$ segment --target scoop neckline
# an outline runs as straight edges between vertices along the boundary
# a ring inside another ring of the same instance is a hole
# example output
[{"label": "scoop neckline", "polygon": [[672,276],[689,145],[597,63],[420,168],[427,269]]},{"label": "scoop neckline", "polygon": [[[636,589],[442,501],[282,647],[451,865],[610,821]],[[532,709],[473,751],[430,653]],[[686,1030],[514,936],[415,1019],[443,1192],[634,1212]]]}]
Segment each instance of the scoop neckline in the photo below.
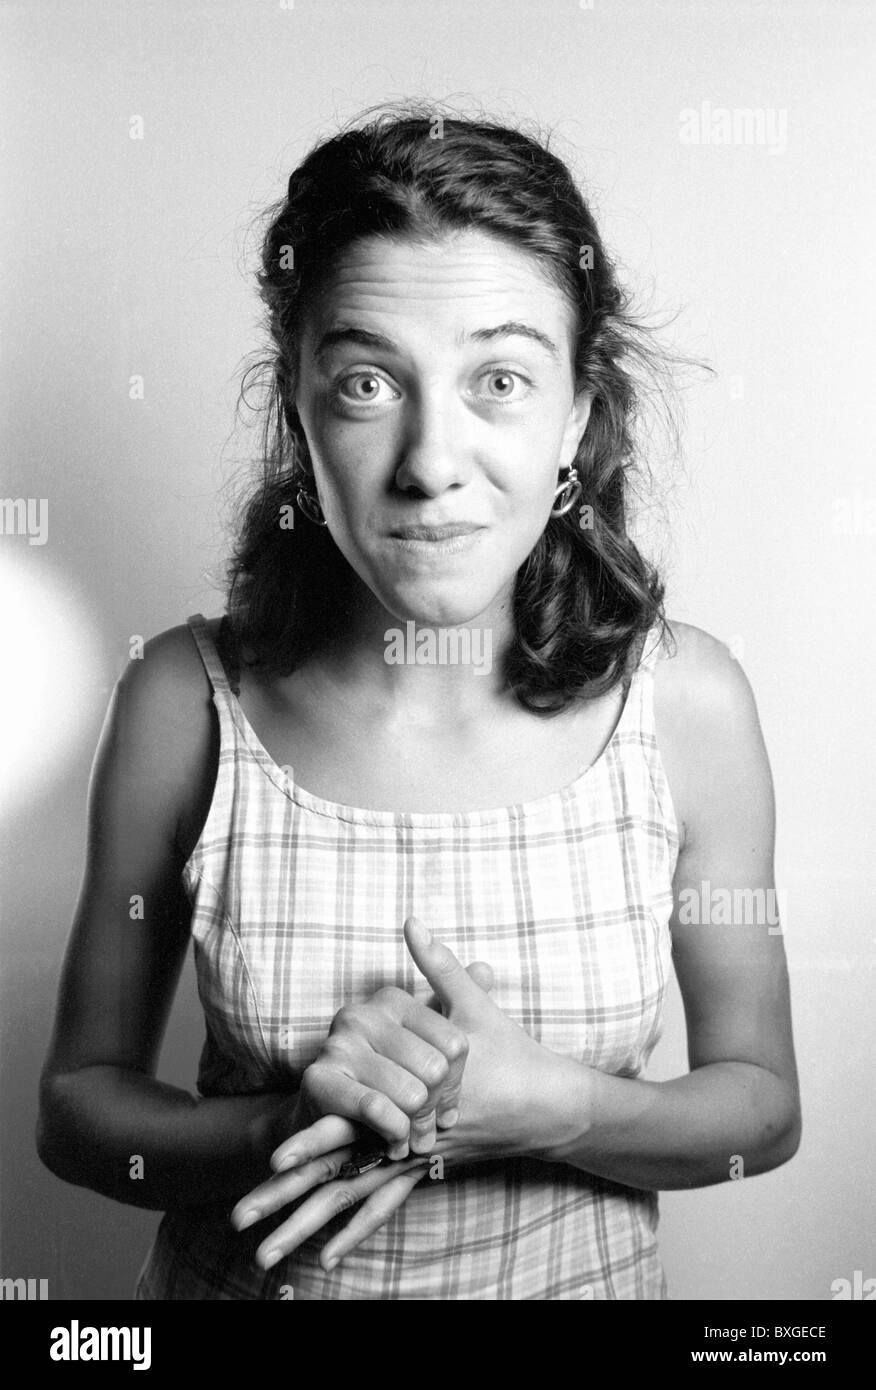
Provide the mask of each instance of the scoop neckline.
[{"label": "scoop neckline", "polygon": [[328,818],[356,823],[407,828],[458,828],[519,819],[539,814],[573,797],[590,776],[601,770],[613,755],[631,713],[634,692],[645,668],[645,650],[653,630],[649,630],[640,651],[638,663],[630,677],[624,701],[613,730],[601,751],[572,781],[537,798],[494,807],[469,810],[436,812],[383,810],[356,806],[327,799],[310,792],[296,781],[293,767],[288,771],[273,758],[260,739],[230,687],[214,690],[214,703],[224,696],[224,704],[250,751],[265,774],[292,801],[306,810]]}]

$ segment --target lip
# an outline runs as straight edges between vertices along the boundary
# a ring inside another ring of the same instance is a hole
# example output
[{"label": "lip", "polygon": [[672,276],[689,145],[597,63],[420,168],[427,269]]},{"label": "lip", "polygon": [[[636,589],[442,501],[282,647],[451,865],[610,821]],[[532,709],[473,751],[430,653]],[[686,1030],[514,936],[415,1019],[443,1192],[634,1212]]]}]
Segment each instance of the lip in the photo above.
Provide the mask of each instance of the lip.
[{"label": "lip", "polygon": [[480,524],[462,521],[459,522],[428,526],[422,525],[410,525],[398,528],[390,533],[393,539],[409,540],[427,542],[440,542],[471,534],[484,528]]},{"label": "lip", "polygon": [[435,526],[409,525],[390,533],[390,541],[396,548],[412,557],[430,558],[449,557],[467,551],[476,545],[485,528],[478,523],[458,522]]}]

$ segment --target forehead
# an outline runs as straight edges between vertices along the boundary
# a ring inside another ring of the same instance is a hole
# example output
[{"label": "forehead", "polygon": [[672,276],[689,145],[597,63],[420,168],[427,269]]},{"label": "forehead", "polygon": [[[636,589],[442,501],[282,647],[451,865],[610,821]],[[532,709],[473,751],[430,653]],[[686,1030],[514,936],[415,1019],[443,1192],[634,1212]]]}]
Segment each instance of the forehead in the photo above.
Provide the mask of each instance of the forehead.
[{"label": "forehead", "polygon": [[451,334],[513,319],[530,322],[550,334],[565,335],[571,347],[573,312],[564,294],[547,277],[536,257],[494,236],[478,231],[461,231],[423,242],[395,236],[370,236],[353,243],[338,256],[305,313],[304,337],[314,339],[336,319],[356,316],[357,323],[382,320],[407,333],[443,327]]}]

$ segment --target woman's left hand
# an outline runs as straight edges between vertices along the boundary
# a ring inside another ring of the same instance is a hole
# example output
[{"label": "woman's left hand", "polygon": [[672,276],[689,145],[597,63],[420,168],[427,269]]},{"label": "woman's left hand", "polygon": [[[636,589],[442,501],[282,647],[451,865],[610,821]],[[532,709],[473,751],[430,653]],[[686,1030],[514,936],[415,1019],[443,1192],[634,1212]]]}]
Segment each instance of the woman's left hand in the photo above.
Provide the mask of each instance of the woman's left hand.
[{"label": "woman's left hand", "polygon": [[434,940],[416,917],[405,922],[405,939],[412,958],[431,985],[446,1015],[467,1034],[470,1049],[461,1093],[458,1123],[439,1133],[433,1152],[376,1168],[351,1179],[336,1181],[338,1172],[351,1155],[356,1129],[348,1121],[328,1115],[296,1137],[297,1168],[277,1175],[238,1204],[232,1219],[246,1210],[259,1209],[259,1220],[318,1185],[321,1190],[310,1197],[259,1247],[257,1258],[265,1269],[290,1252],[340,1212],[362,1201],[364,1205],[321,1252],[321,1263],[327,1270],[390,1217],[427,1173],[436,1176],[435,1162],[459,1164],[524,1155],[548,1158],[587,1129],[591,1103],[590,1068],[541,1046],[495,1004],[444,944]]}]

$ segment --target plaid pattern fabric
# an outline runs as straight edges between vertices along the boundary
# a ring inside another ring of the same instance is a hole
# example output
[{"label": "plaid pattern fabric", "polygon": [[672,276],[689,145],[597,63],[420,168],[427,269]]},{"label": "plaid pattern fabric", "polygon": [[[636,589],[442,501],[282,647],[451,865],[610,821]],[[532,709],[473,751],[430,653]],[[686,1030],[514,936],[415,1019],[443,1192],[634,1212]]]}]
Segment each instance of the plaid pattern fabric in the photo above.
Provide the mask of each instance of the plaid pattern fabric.
[{"label": "plaid pattern fabric", "polygon": [[[668,922],[679,839],[676,819],[653,728],[653,670],[660,638],[656,626],[648,636],[614,733],[600,757],[565,788],[534,801],[490,810],[454,813],[398,813],[343,806],[309,794],[269,756],[242,713],[202,616],[188,620],[213,686],[221,733],[218,777],[207,822],[183,875],[193,906],[192,936],[207,1033],[197,1082],[203,1096],[293,1087],[314,1059],[337,1009],[393,982],[425,999],[431,993],[407,955],[400,931],[406,915],[418,914],[464,962],[486,958],[494,968],[496,1003],[546,1047],[627,1078],[638,1075],[659,1037],[671,949]],[[255,1268],[250,1255],[268,1229],[235,1234],[225,1213],[167,1213],[136,1287],[139,1299],[660,1299],[668,1296],[656,1246],[657,1193],[620,1186],[560,1164],[517,1159],[448,1170],[443,1180],[423,1179],[399,1212],[328,1275],[318,1267],[317,1253],[340,1219],[266,1274]]]}]

